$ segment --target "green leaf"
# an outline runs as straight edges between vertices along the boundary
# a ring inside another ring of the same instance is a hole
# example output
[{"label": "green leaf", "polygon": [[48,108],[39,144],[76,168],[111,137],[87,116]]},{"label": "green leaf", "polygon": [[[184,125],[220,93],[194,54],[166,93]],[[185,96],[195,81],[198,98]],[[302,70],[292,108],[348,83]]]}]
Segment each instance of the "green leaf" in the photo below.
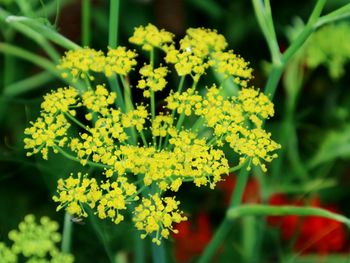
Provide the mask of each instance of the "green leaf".
[{"label": "green leaf", "polygon": [[328,162],[337,158],[350,158],[350,124],[341,130],[333,131],[327,134],[315,156],[314,156],[308,164],[308,168],[313,168],[323,163]]}]

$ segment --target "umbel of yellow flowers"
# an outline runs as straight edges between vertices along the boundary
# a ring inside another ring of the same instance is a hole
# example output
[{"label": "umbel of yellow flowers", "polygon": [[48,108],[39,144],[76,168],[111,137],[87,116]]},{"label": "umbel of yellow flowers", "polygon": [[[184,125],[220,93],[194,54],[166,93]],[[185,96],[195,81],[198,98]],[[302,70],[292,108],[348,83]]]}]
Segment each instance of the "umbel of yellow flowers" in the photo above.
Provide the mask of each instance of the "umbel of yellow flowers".
[{"label": "umbel of yellow flowers", "polygon": [[[175,45],[172,34],[150,24],[136,28],[134,34],[129,40],[150,54],[150,61],[139,68],[140,77],[134,88],[143,90],[144,104],[133,103],[131,89],[126,77],[137,65],[136,52],[123,47],[109,48],[107,54],[89,48],[67,51],[58,67],[62,72],[62,76],[77,82],[87,83],[85,89],[70,87],[59,88],[44,96],[40,117],[25,130],[26,137],[24,141],[29,156],[40,153],[44,159],[48,158],[50,149],[86,166],[99,167],[105,179],[80,173],[58,181],[57,195],[52,198],[59,203],[58,210],[64,208],[74,216],[87,217],[86,209],[92,209],[101,220],[108,218],[117,224],[123,220],[125,210],[133,208],[133,220],[137,229],[143,231],[141,238],[151,235],[154,243],[158,244],[172,232],[177,233],[172,224],[187,220],[179,208],[180,203],[174,197],[183,182],[192,182],[198,187],[207,186],[211,188],[232,170],[244,165],[249,170],[253,164],[266,171],[266,164],[278,156],[273,152],[280,147],[263,128],[264,121],[274,115],[273,105],[268,97],[253,88],[248,88],[248,83],[252,76],[252,70],[247,62],[231,50],[225,51],[227,44],[225,38],[215,31],[201,28],[190,28],[179,44]],[[226,96],[223,87],[223,82],[202,88],[199,82],[210,69],[222,74],[225,81],[232,81],[241,88],[236,96]],[[165,100],[164,110],[157,114],[155,110],[155,94],[163,91],[168,85],[168,75],[171,70],[179,76],[179,88],[171,90]],[[104,83],[99,81],[104,75],[124,88],[110,92]],[[231,170],[226,154],[237,154],[239,162]],[[155,65],[154,55],[156,51],[163,55],[163,62],[171,66]],[[224,147],[231,149],[231,153],[224,153]]]}]

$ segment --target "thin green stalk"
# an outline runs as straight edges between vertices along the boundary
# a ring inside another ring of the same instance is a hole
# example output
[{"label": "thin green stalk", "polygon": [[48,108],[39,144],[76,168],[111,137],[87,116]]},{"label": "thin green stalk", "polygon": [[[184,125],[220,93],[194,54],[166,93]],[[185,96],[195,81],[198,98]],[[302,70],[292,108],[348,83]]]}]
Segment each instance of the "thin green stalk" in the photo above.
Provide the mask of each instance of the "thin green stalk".
[{"label": "thin green stalk", "polygon": [[254,262],[254,254],[255,256],[254,250],[256,243],[256,234],[255,229],[256,219],[251,216],[247,216],[243,218],[242,223],[242,233],[243,233],[242,237],[242,241],[243,251],[244,261],[250,263]]},{"label": "thin green stalk", "polygon": [[227,212],[227,218],[230,220],[234,220],[240,217],[249,216],[284,216],[288,215],[307,216],[318,216],[327,218],[332,219],[345,224],[350,228],[350,219],[340,214],[335,213],[328,210],[322,208],[312,207],[288,206],[290,205],[282,206],[275,206],[259,204],[248,204],[246,205],[242,205],[238,207],[231,207]]},{"label": "thin green stalk", "polygon": [[[28,26],[35,31],[38,32],[48,39],[57,44],[67,49],[71,49],[76,50],[74,49],[82,48],[80,46],[56,32],[56,31],[49,27],[44,25],[36,20],[31,18],[20,16],[9,16],[5,19],[7,23],[14,23],[16,22],[24,24]],[[2,11],[1,8],[0,11]]]},{"label": "thin green stalk", "polygon": [[[150,100],[151,114],[152,122],[154,121],[156,112],[155,107],[155,95],[153,90],[150,90]],[[154,48],[152,48],[152,50],[150,52],[150,63],[152,70],[154,66]],[[154,135],[153,138],[153,143],[155,147],[156,145],[156,141]]]},{"label": "thin green stalk", "polygon": [[245,164],[244,162],[243,164],[241,164],[234,166],[229,169],[229,173],[232,173],[242,168]]},{"label": "thin green stalk", "polygon": [[[185,76],[182,76],[180,79],[180,81],[178,87],[177,92],[181,92],[183,88],[184,84]],[[165,149],[168,145],[169,141],[169,137],[170,137],[168,133],[165,138],[164,147]],[[172,110],[171,115],[172,118],[174,119],[176,111],[177,110]]]},{"label": "thin green stalk", "polygon": [[274,97],[277,86],[284,69],[286,65],[308,38],[314,30],[314,26],[321,13],[324,6],[326,0],[318,0],[306,26],[296,39],[288,48],[282,57],[282,64],[274,64],[271,72],[269,76],[266,88],[264,93],[267,95],[270,95],[270,100]]},{"label": "thin green stalk", "polygon": [[117,80],[117,77],[114,73],[112,76],[108,78],[109,84],[112,91],[116,92],[117,96],[116,101],[116,106],[117,106],[122,110],[120,111],[125,112],[125,103],[123,98],[123,94],[121,89]]},{"label": "thin green stalk", "polygon": [[[205,249],[198,262],[199,263],[204,263],[211,262],[211,260],[218,248],[224,241],[232,226],[232,224],[228,218],[226,216],[216,231],[213,237],[210,242]],[[249,172],[245,164],[242,168],[238,176],[236,185],[232,194],[230,203],[230,207],[238,207],[241,201],[246,184],[248,179]]]},{"label": "thin green stalk", "polygon": [[325,24],[337,21],[338,20],[348,18],[350,15],[350,4],[348,4],[330,13],[319,18],[315,26],[316,28],[320,27]]},{"label": "thin green stalk", "polygon": [[277,39],[276,34],[274,28],[271,10],[270,4],[269,0],[265,0],[265,5],[263,4],[261,0],[252,0],[255,13],[257,19],[260,27],[262,31],[269,48],[273,63],[276,64],[280,64],[281,60],[279,48]]},{"label": "thin green stalk", "polygon": [[141,239],[138,231],[135,231],[135,235],[134,240],[135,238],[135,258],[134,262],[137,263],[144,263],[145,261],[145,255],[144,240]]},{"label": "thin green stalk", "polygon": [[53,61],[58,62],[60,57],[60,56],[54,47],[38,32],[34,30],[28,26],[19,22],[13,22],[9,24],[17,31],[21,33],[34,41],[40,46],[43,48],[43,49],[49,56]]},{"label": "thin green stalk", "polygon": [[55,65],[51,61],[40,56],[34,54],[26,50],[13,45],[8,44],[4,43],[0,43],[0,52],[7,54],[9,54],[28,61],[35,65],[48,71],[59,78],[73,86],[79,90],[83,90],[84,88],[80,82],[74,82],[69,79],[62,78],[62,77],[60,73],[57,69]]},{"label": "thin green stalk", "polygon": [[[15,58],[11,54],[5,53],[4,56],[4,60],[3,67],[4,65],[3,72],[3,84],[2,89],[0,86],[0,93],[6,92],[5,91],[7,86],[11,84],[15,79],[16,77],[15,62]],[[6,42],[12,42],[13,40],[13,35],[11,34],[6,34],[5,37]]]},{"label": "thin green stalk", "polygon": [[140,136],[144,145],[144,146],[148,146],[148,144],[145,136],[142,130],[140,133]]},{"label": "thin green stalk", "polygon": [[82,45],[85,46],[89,46],[90,44],[90,28],[91,10],[91,4],[90,0],[82,0]]},{"label": "thin green stalk", "polygon": [[[71,155],[65,151],[61,148],[57,146],[56,146],[53,148],[59,151],[63,156],[70,160],[75,161],[81,163],[81,161],[80,159],[76,157]],[[110,166],[98,163],[93,162],[91,161],[87,161],[87,164],[94,167],[106,169],[112,168]]]},{"label": "thin green stalk", "polygon": [[163,243],[159,245],[152,243],[151,246],[152,251],[152,255],[153,263],[166,263],[165,248]]},{"label": "thin green stalk", "polygon": [[119,75],[120,77],[121,82],[124,89],[124,99],[126,110],[126,112],[133,110],[134,108],[133,102],[132,95],[131,91],[130,86],[126,81],[124,77],[124,76]]},{"label": "thin green stalk", "polygon": [[[46,2],[45,1],[45,5],[40,7],[39,8],[35,10],[35,14],[38,14],[42,16],[45,14],[45,17],[51,17],[56,14],[56,18],[59,11],[59,7],[61,7],[61,8],[71,3],[71,0],[54,0],[56,1]],[[57,25],[56,22],[55,25]]]},{"label": "thin green stalk", "polygon": [[32,63],[50,72],[59,77],[60,77],[60,75],[55,65],[51,61],[40,56],[34,54],[26,50],[13,45],[8,44],[4,43],[0,43],[0,52],[1,52],[15,56],[31,62]]},{"label": "thin green stalk", "polygon": [[185,76],[181,76],[177,91],[178,92],[180,93],[182,90],[184,86],[184,84]]},{"label": "thin green stalk", "polygon": [[109,241],[107,235],[106,237],[106,232],[102,225],[101,224],[98,219],[93,213],[93,212],[88,210],[89,216],[90,221],[95,231],[95,232],[103,245],[110,262],[113,263],[115,263],[114,256],[114,254],[110,245],[108,241]]},{"label": "thin green stalk", "polygon": [[152,121],[154,120],[155,116],[155,96],[153,91],[151,89],[150,93],[150,97],[151,111]]},{"label": "thin green stalk", "polygon": [[118,42],[118,38],[119,18],[119,9],[120,1],[118,0],[110,0],[110,7],[109,24],[109,28],[108,43],[109,47],[114,48],[117,46]]},{"label": "thin green stalk", "polygon": [[197,131],[199,131],[199,128],[202,127],[202,126],[205,121],[206,120],[202,117],[204,116],[200,116],[193,125],[192,128],[192,130]]},{"label": "thin green stalk", "polygon": [[65,116],[67,117],[80,127],[85,130],[87,130],[87,126],[82,123],[77,119],[75,117],[68,113],[64,113]]},{"label": "thin green stalk", "polygon": [[34,88],[38,88],[47,83],[55,78],[54,75],[53,75],[48,72],[42,72],[35,75],[25,79],[21,80],[9,85],[5,85],[4,88],[3,95],[8,96],[16,96],[29,91],[33,90]]},{"label": "thin green stalk", "polygon": [[185,119],[186,116],[183,111],[180,115],[176,125],[176,129],[179,131]]},{"label": "thin green stalk", "polygon": [[71,250],[72,235],[73,225],[71,219],[71,215],[67,212],[65,212],[63,230],[62,236],[61,251],[65,253],[69,253]]},{"label": "thin green stalk", "polygon": [[[119,75],[121,80],[124,91],[124,98],[125,112],[133,111],[134,107],[132,100],[132,95],[131,91],[130,86],[125,80],[123,76]],[[135,128],[136,127],[131,127],[131,142],[132,144],[136,144],[137,142],[137,134]]]}]

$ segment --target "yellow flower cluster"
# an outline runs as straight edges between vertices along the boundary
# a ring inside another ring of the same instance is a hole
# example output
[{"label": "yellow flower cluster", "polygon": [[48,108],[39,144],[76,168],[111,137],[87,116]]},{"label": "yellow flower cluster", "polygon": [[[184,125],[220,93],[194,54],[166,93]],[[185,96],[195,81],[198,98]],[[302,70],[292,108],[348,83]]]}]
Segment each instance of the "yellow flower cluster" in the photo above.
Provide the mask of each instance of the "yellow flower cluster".
[{"label": "yellow flower cluster", "polygon": [[102,85],[97,85],[95,90],[89,90],[87,91],[82,94],[82,102],[86,108],[92,111],[93,112],[99,113],[104,116],[108,114],[108,109],[107,111],[108,106],[114,103],[116,98],[116,93],[113,92],[109,93],[109,91]]},{"label": "yellow flower cluster", "polygon": [[18,230],[13,230],[9,232],[8,237],[13,243],[10,249],[4,243],[0,243],[0,256],[1,262],[10,263],[22,262],[24,258],[29,262],[45,262],[66,263],[70,263],[74,262],[74,258],[72,255],[60,252],[56,244],[61,241],[61,236],[58,232],[59,225],[47,217],[42,217],[40,220],[40,224],[36,223],[34,215],[27,215],[19,225]]},{"label": "yellow flower cluster", "polygon": [[166,75],[167,75],[168,71],[166,67],[160,67],[155,69],[150,65],[144,65],[140,70],[141,80],[139,80],[137,87],[144,90],[143,95],[145,97],[150,97],[150,91],[154,92],[158,91],[162,91],[166,86],[167,82],[165,79]]},{"label": "yellow flower cluster", "polygon": [[164,29],[160,30],[152,24],[148,24],[147,26],[140,26],[136,28],[135,29],[133,36],[129,38],[129,42],[138,45],[140,45],[142,49],[147,51],[151,51],[155,48],[166,49],[169,45],[173,44],[173,40],[174,36],[173,34],[165,30]]},{"label": "yellow flower cluster", "polygon": [[186,116],[190,116],[193,113],[197,113],[195,114],[200,115],[200,113],[202,98],[194,88],[190,88],[185,91],[180,93],[180,92],[171,93],[165,100],[167,103],[166,107],[171,110],[175,110],[180,114],[184,113]]},{"label": "yellow flower cluster", "polygon": [[171,231],[177,233],[178,231],[173,229],[172,224],[187,220],[187,217],[183,216],[181,211],[179,211],[178,206],[181,202],[176,201],[174,197],[160,197],[158,193],[154,194],[155,195],[150,195],[149,198],[142,198],[141,204],[136,207],[134,212],[134,216],[133,220],[137,229],[146,232],[140,236],[144,238],[148,235],[155,233],[151,241],[159,245],[161,244],[161,238],[168,238]]},{"label": "yellow flower cluster", "polygon": [[212,65],[216,71],[223,74],[225,78],[232,77],[233,81],[237,84],[243,87],[247,87],[249,81],[252,77],[252,70],[249,66],[249,63],[242,58],[238,55],[234,54],[232,50],[226,52],[216,52],[212,54]]},{"label": "yellow flower cluster", "polygon": [[70,88],[58,88],[57,91],[53,91],[50,93],[45,95],[44,98],[44,102],[40,105],[43,110],[43,111],[51,114],[55,114],[58,112],[64,113],[67,112],[74,116],[75,115],[75,111],[76,110],[68,108],[72,105],[75,105],[77,101],[76,99],[78,95],[78,93],[76,89],[72,87],[68,87]]},{"label": "yellow flower cluster", "polygon": [[[266,164],[278,156],[274,152],[280,147],[263,128],[264,121],[274,115],[273,105],[268,97],[253,88],[242,88],[236,96],[226,96],[221,85],[200,90],[199,80],[210,66],[242,87],[247,87],[252,71],[243,59],[231,51],[225,51],[227,44],[225,38],[215,31],[201,28],[188,30],[186,35],[180,42],[178,51],[173,42],[173,35],[152,25],[136,28],[134,35],[129,40],[151,53],[151,59],[139,71],[140,75],[138,83],[130,77],[124,78],[136,64],[136,53],[123,47],[109,50],[106,56],[102,52],[87,48],[67,52],[59,67],[69,72],[73,78],[89,76],[91,72],[101,73],[108,77],[115,73],[120,75],[124,90],[115,89],[117,93],[110,92],[105,84],[87,85],[86,89],[78,92],[74,87],[62,88],[45,96],[40,117],[25,130],[25,148],[29,150],[28,155],[39,153],[47,160],[50,147],[55,153],[60,152],[71,160],[80,162],[84,166],[92,166],[103,170],[101,180],[80,173],[58,181],[57,194],[53,198],[58,204],[57,210],[66,209],[70,214],[85,218],[90,210],[101,219],[109,219],[116,224],[124,220],[125,210],[133,210],[133,219],[136,228],[144,232],[143,237],[150,235],[155,243],[159,244],[162,238],[168,238],[170,231],[177,232],[172,228],[173,223],[185,220],[174,197],[163,197],[165,192],[175,194],[184,182],[193,182],[197,187],[206,186],[213,188],[230,171],[229,162],[223,149],[231,149],[240,159],[238,166],[244,163],[260,167],[266,172]],[[165,61],[174,65],[178,75],[182,77],[178,91],[171,90],[169,95],[164,99],[166,112],[156,113],[155,92],[166,91],[168,68],[156,63],[154,57],[155,47],[165,52]],[[143,99],[149,99],[150,106],[142,102],[137,104],[133,102],[129,83],[137,83],[136,87],[143,90]],[[186,75],[192,76],[192,87],[183,89],[187,84]],[[192,128],[192,121],[197,121]]]},{"label": "yellow flower cluster", "polygon": [[168,134],[176,132],[175,131],[173,124],[174,121],[172,117],[168,115],[160,115],[156,116],[152,123],[152,128],[151,126],[152,134],[152,135],[158,137],[158,136],[163,137],[164,137]]},{"label": "yellow flower cluster", "polygon": [[141,131],[144,129],[144,125],[149,114],[145,106],[141,105],[140,105],[134,110],[132,110],[127,113],[128,114],[123,115],[122,122],[123,126],[127,128],[134,126],[136,129],[136,130],[140,132]]},{"label": "yellow flower cluster", "polygon": [[213,67],[218,72],[224,75],[225,78],[231,78],[237,84],[243,87],[247,87],[249,81],[252,77],[252,70],[249,66],[249,63],[238,55],[234,54],[232,50],[228,51],[224,51],[227,46],[227,43],[224,37],[216,32],[208,29],[200,28],[191,28],[187,30],[186,35],[180,42],[180,48],[177,50],[173,45],[166,50],[167,53],[165,59],[167,63],[175,64],[175,68],[179,76],[191,75],[195,82],[198,82],[199,78],[203,75],[209,67]]},{"label": "yellow flower cluster", "polygon": [[43,159],[48,160],[48,152],[49,148],[54,148],[54,152],[57,153],[54,147],[56,146],[63,147],[67,144],[67,132],[70,126],[71,126],[63,114],[60,114],[52,116],[51,114],[42,113],[42,116],[38,118],[35,122],[30,122],[32,127],[25,129],[24,134],[30,136],[24,139],[25,149],[33,149],[32,152],[27,152],[27,157],[40,152],[42,155]]},{"label": "yellow flower cluster", "polygon": [[94,80],[94,78],[91,74],[92,72],[99,73],[104,73],[108,78],[114,73],[122,75],[127,75],[133,68],[137,63],[136,59],[135,59],[137,55],[134,51],[128,50],[124,47],[118,47],[115,49],[109,48],[106,56],[102,51],[97,51],[88,47],[79,49],[67,51],[64,56],[61,60],[58,68],[63,71],[62,76],[63,78],[72,77],[74,81],[79,78],[83,79],[87,77],[91,80]]},{"label": "yellow flower cluster", "polygon": [[196,56],[204,58],[208,56],[211,52],[224,50],[227,46],[226,40],[224,36],[220,34],[218,34],[216,30],[212,30],[203,28],[190,28],[186,31],[186,35],[180,42],[180,49],[185,50],[191,50]]},{"label": "yellow flower cluster", "polygon": [[[56,210],[58,211],[63,208],[64,208],[72,215],[79,217],[87,217],[88,215],[84,207],[89,207],[96,210],[95,214],[102,219],[109,218],[116,224],[120,223],[125,218],[120,212],[120,210],[125,210],[128,203],[138,200],[136,188],[135,184],[128,183],[127,178],[121,176],[114,181],[107,180],[98,184],[94,178],[89,179],[86,175],[79,173],[75,178],[73,174],[65,180],[59,179],[57,189],[60,195],[52,197],[54,201],[60,203]],[[106,175],[107,177],[109,172],[113,173],[113,170],[108,170]]]},{"label": "yellow flower cluster", "polygon": [[93,177],[92,179],[87,178],[87,175],[84,176],[80,173],[78,173],[78,177],[74,179],[73,174],[65,180],[61,179],[58,180],[58,185],[57,189],[59,193],[59,196],[54,196],[53,199],[56,202],[60,202],[60,204],[57,208],[57,212],[64,207],[71,215],[74,215],[86,217],[88,215],[84,209],[83,205],[88,204],[92,209],[95,205],[95,201],[99,199],[101,194],[98,190],[98,186],[96,181]]},{"label": "yellow flower cluster", "polygon": [[[205,98],[202,103],[203,107],[202,112],[206,121],[207,126],[213,128],[213,132],[219,139],[219,144],[224,143],[221,141],[226,141],[233,150],[241,156],[241,164],[247,160],[252,161],[253,165],[261,167],[263,171],[266,171],[266,165],[259,160],[270,162],[275,158],[277,158],[277,154],[270,154],[280,148],[280,145],[270,139],[271,135],[262,128],[264,121],[274,115],[273,105],[267,96],[252,88],[245,88],[241,90],[237,96],[225,98],[220,94],[220,91],[215,85],[208,90]],[[248,166],[250,169],[250,162]]]}]

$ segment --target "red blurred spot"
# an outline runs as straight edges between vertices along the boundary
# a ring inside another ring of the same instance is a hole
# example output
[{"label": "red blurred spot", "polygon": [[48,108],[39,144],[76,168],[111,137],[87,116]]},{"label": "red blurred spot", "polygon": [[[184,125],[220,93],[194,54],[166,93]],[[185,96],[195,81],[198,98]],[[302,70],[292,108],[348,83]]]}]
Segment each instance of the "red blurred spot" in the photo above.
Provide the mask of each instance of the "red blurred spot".
[{"label": "red blurred spot", "polygon": [[[243,194],[242,201],[244,203],[259,203],[260,201],[260,190],[258,181],[253,177],[250,177],[247,182],[246,187]],[[224,196],[224,202],[226,206],[228,206],[230,202],[231,196],[236,184],[237,176],[233,174],[231,174],[228,176],[222,181],[218,183],[217,188],[223,192]]]},{"label": "red blurred spot", "polygon": [[[313,253],[326,254],[345,251],[348,243],[347,235],[345,226],[340,222],[327,218],[315,216],[302,217],[294,216],[269,216],[266,221],[271,225],[280,227],[282,239],[286,241],[295,241],[294,243],[293,250],[302,254]],[[322,205],[318,197],[313,197],[307,202],[303,202],[300,200],[292,200],[281,194],[276,194],[271,197],[269,201],[270,205],[291,205],[302,206],[309,205],[307,206],[319,207],[339,214],[339,212],[335,207]]]},{"label": "red blurred spot", "polygon": [[206,213],[202,213],[195,218],[193,218],[188,221],[184,221],[176,225],[175,228],[179,230],[179,233],[173,235],[175,242],[175,256],[177,261],[182,263],[189,262],[193,257],[201,254],[204,249],[211,239],[212,235],[212,229],[208,215]]}]

